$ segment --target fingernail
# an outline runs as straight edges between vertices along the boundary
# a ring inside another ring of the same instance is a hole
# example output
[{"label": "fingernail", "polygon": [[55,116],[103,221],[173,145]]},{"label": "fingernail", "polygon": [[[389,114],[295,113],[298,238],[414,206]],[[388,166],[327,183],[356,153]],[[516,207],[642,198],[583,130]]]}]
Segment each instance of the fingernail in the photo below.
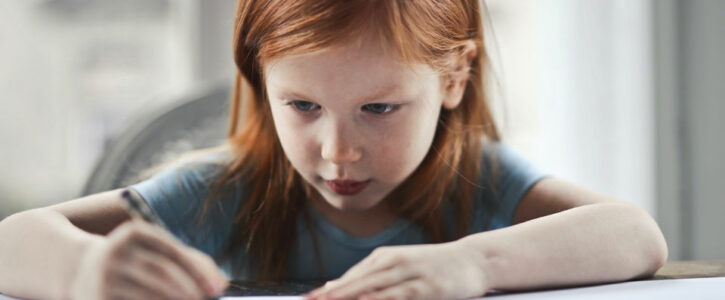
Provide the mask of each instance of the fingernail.
[{"label": "fingernail", "polygon": [[217,296],[223,294],[225,290],[223,286],[218,284],[215,284],[211,282],[207,282],[205,285],[205,289],[208,295],[213,296]]},{"label": "fingernail", "polygon": [[337,299],[331,292],[327,292],[324,299],[329,300],[333,300]]},{"label": "fingernail", "polygon": [[218,286],[218,291],[221,293],[225,291],[229,284],[229,282],[225,279],[221,281],[218,282],[220,282]]},{"label": "fingernail", "polygon": [[205,289],[207,294],[212,296],[216,296],[218,294],[217,292],[217,288],[216,288],[210,283],[206,283],[205,285]]}]

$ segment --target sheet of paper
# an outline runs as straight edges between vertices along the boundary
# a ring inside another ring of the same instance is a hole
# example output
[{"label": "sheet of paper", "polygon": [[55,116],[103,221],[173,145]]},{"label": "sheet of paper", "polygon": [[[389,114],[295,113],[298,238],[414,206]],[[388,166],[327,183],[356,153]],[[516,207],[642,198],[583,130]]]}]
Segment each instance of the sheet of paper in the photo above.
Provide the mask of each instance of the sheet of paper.
[{"label": "sheet of paper", "polygon": [[219,299],[235,299],[254,300],[290,300],[303,299],[303,297],[299,296],[239,296],[235,297],[223,297]]},{"label": "sheet of paper", "polygon": [[[636,281],[586,287],[562,289],[556,290],[522,293],[491,295],[480,299],[507,300],[524,300],[528,299],[545,300],[565,300],[569,299],[606,300],[616,299],[621,300],[645,300],[650,299],[654,300],[681,299],[725,299],[725,277],[718,278],[706,278]],[[302,297],[292,296],[270,296],[268,297],[224,297],[224,299],[269,300],[278,299],[285,300],[302,299]]]},{"label": "sheet of paper", "polygon": [[[725,299],[725,277],[705,278],[637,281],[578,288],[572,288],[546,291],[510,294],[489,295],[483,299],[504,300],[524,300],[528,299],[545,300],[564,300],[571,299],[606,300],[615,299],[622,300],[635,299],[639,300],[696,299]],[[303,299],[299,296],[254,296],[252,297],[224,297],[220,299],[272,300],[292,300]],[[9,300],[14,298],[0,295],[0,300]]]},{"label": "sheet of paper", "polygon": [[605,300],[613,299],[624,300],[631,300],[651,299],[655,300],[678,299],[725,299],[725,277],[705,278],[635,281],[587,287],[563,289],[537,292],[496,295],[485,299],[502,300],[524,300],[528,299],[547,300],[566,300],[570,299]]}]

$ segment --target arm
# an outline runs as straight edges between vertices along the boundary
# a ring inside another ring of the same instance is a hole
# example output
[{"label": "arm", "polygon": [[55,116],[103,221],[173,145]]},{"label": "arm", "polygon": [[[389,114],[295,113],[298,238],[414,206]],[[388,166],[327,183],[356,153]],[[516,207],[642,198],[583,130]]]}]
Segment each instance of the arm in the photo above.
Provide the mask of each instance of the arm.
[{"label": "arm", "polygon": [[[51,207],[31,210],[13,215],[0,222],[0,266],[0,292],[12,295],[34,298],[44,298],[57,299],[65,297],[83,254],[92,242],[101,240],[102,236],[89,233],[93,232],[107,232],[127,218],[121,206],[116,191],[110,191]],[[84,204],[88,206],[86,210],[77,209]],[[68,217],[62,214],[67,213]]]},{"label": "arm", "polygon": [[369,296],[373,299],[402,298],[428,299],[465,298],[483,295],[491,290],[517,290],[556,286],[588,284],[629,279],[654,273],[666,261],[667,251],[664,239],[657,225],[647,213],[634,206],[557,179],[544,179],[535,184],[519,203],[513,217],[515,225],[506,228],[474,234],[453,242],[439,244],[381,247],[337,279],[307,295],[310,299],[330,298],[345,299]]},{"label": "arm", "polygon": [[664,264],[667,256],[667,248],[663,236],[654,220],[644,211],[632,205],[617,201],[597,193],[554,179],[545,179],[536,184],[521,201],[514,215],[514,220],[520,224],[503,229],[471,235],[458,241],[465,248],[472,252],[480,269],[484,270],[489,289],[507,290],[569,285],[588,284],[622,280],[651,275]]},{"label": "arm", "polygon": [[121,203],[120,190],[114,190],[63,203],[55,206],[27,211],[9,217],[0,223],[0,289],[0,293],[27,298],[60,299],[106,299],[199,298],[216,295],[225,288],[226,282],[211,258],[196,250],[183,245],[166,232],[143,222],[124,222],[130,219]]}]

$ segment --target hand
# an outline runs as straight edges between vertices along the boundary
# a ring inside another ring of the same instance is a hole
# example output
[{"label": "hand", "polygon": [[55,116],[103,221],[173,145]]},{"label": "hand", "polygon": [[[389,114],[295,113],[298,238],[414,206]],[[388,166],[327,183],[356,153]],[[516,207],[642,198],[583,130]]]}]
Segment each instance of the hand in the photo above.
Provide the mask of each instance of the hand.
[{"label": "hand", "polygon": [[131,221],[121,225],[106,237],[94,240],[87,249],[72,284],[70,295],[71,299],[202,299],[219,295],[224,291],[228,283],[211,258],[196,250],[185,246],[168,233],[147,223],[140,221]]},{"label": "hand", "polygon": [[330,282],[306,295],[310,299],[457,299],[484,295],[489,288],[488,279],[480,263],[480,257],[471,249],[460,243],[451,242],[441,244],[383,247],[378,248],[370,255],[349,270],[340,278]]}]

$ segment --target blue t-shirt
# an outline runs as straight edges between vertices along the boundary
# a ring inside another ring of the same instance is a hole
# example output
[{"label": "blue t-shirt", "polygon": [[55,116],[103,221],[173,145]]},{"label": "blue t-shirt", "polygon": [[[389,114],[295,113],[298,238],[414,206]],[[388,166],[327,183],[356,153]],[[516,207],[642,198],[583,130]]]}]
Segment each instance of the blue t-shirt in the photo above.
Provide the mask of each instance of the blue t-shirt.
[{"label": "blue t-shirt", "polygon": [[[180,161],[158,173],[149,179],[130,186],[140,194],[177,238],[188,245],[213,256],[226,245],[237,210],[243,199],[243,188],[238,187],[232,194],[216,202],[209,208],[207,216],[200,221],[198,215],[215,179],[222,173],[224,164],[232,158],[228,152],[217,152],[188,161]],[[416,244],[423,244],[426,239],[420,227],[402,218],[398,219],[384,230],[370,237],[355,237],[338,228],[313,208],[308,206],[308,210],[313,221],[311,228],[306,225],[302,216],[298,218],[297,243],[290,248],[289,278],[295,280],[318,279],[328,280],[336,278],[380,246]],[[545,175],[513,148],[499,143],[495,143],[484,147],[483,156],[484,163],[478,184],[484,188],[478,188],[474,200],[473,216],[470,232],[474,233],[511,226],[514,211],[524,194]],[[230,279],[247,280],[257,278],[251,273],[247,253],[242,249],[233,257],[223,260],[217,257],[217,263]],[[493,190],[487,188],[491,179],[489,174],[492,156],[498,160],[498,180]],[[314,231],[322,264],[318,265],[309,228]],[[451,210],[447,210],[445,217],[450,229],[455,227],[455,218]]]}]

